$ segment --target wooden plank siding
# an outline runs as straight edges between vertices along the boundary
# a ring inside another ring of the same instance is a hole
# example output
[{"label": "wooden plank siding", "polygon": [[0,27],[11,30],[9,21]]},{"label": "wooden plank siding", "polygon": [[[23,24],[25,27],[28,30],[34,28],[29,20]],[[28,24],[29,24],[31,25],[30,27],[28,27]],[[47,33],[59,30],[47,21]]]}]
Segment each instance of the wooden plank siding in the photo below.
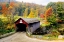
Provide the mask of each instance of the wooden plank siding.
[{"label": "wooden plank siding", "polygon": [[38,19],[32,18],[20,18],[15,22],[15,26],[16,25],[20,23],[25,24],[28,30],[28,32],[34,33],[33,32],[40,27],[40,21]]}]

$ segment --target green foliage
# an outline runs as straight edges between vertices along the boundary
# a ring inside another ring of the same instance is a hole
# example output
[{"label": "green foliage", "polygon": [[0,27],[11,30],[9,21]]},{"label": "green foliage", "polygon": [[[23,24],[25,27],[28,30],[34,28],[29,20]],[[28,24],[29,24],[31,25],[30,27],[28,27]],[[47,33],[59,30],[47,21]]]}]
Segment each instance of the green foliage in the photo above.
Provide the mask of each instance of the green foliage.
[{"label": "green foliage", "polygon": [[9,6],[9,4],[6,4],[7,9]]},{"label": "green foliage", "polygon": [[42,27],[49,26],[50,26],[50,23],[46,24],[41,24]]},{"label": "green foliage", "polygon": [[63,34],[64,36],[64,28],[61,28],[61,26],[58,30],[62,36]]},{"label": "green foliage", "polygon": [[17,16],[19,15],[17,13],[14,17],[14,21],[18,20],[21,16]]},{"label": "green foliage", "polygon": [[52,23],[50,24],[56,23],[56,18],[55,14],[52,14],[51,16],[47,18],[48,22]]},{"label": "green foliage", "polygon": [[54,15],[55,14],[56,14],[59,20],[64,20],[64,3],[63,2],[59,2],[55,3],[56,2],[52,2],[48,3],[49,4],[45,7],[48,9],[50,7],[52,7]]},{"label": "green foliage", "polygon": [[0,19],[0,29],[3,25],[3,22],[1,18]]},{"label": "green foliage", "polygon": [[[0,21],[0,35],[7,33],[14,31],[14,25],[13,21],[10,20],[9,22],[9,19],[7,17],[3,17],[1,14]],[[11,23],[10,24],[10,22],[11,22]],[[8,27],[8,28],[7,29],[7,27]]]},{"label": "green foliage", "polygon": [[55,2],[51,2],[47,4],[46,8],[49,9],[47,8],[52,7],[54,15],[55,13],[56,15],[56,3]]},{"label": "green foliage", "polygon": [[36,9],[34,13],[36,18],[37,16],[38,18],[38,9]]},{"label": "green foliage", "polygon": [[43,36],[46,37],[50,40],[57,39],[58,39],[58,35],[60,35],[60,33],[56,30],[54,29],[49,31],[52,32]]},{"label": "green foliage", "polygon": [[23,15],[25,8],[20,6],[18,9],[18,13],[19,11],[18,15],[21,16]]},{"label": "green foliage", "polygon": [[24,14],[27,7],[28,9],[28,15],[29,15],[31,10],[29,9],[34,8],[35,10],[38,9],[38,14],[43,13],[45,5],[44,7],[41,5],[34,4],[30,3],[26,3],[22,2],[21,4],[20,2],[18,3],[18,2],[14,4],[16,4],[19,6],[14,5],[17,7],[15,7],[16,13],[15,11],[16,15],[18,13],[19,16],[23,16],[24,15],[23,12]]},{"label": "green foliage", "polygon": [[23,15],[24,18],[27,18],[28,14],[28,8],[26,8]]},{"label": "green foliage", "polygon": [[53,28],[57,29],[59,27],[59,23],[58,25],[56,18],[57,19],[55,15],[56,14],[52,14],[52,16],[48,17],[47,21],[48,19],[48,23],[49,21],[50,23],[51,28]]},{"label": "green foliage", "polygon": [[0,10],[2,10],[2,7],[0,5]]},{"label": "green foliage", "polygon": [[59,30],[54,29],[51,31],[52,35],[57,36],[61,34],[57,31]]},{"label": "green foliage", "polygon": [[64,3],[62,2],[58,2],[57,5],[57,12],[59,20],[64,20],[64,9],[63,5]]}]

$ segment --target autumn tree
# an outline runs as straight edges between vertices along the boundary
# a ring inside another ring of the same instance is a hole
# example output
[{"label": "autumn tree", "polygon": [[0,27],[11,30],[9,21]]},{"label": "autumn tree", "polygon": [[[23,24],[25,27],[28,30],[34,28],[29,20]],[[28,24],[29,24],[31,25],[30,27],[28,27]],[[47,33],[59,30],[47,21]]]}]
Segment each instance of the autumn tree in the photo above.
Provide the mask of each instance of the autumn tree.
[{"label": "autumn tree", "polygon": [[60,21],[64,20],[64,3],[62,2],[58,2],[56,3],[57,7],[56,6],[57,10],[58,11],[56,11],[58,16],[57,16],[59,20],[62,20]]},{"label": "autumn tree", "polygon": [[35,18],[34,10],[35,9],[31,8],[30,13],[28,16],[28,18]]},{"label": "autumn tree", "polygon": [[9,23],[7,28],[12,28],[13,25],[14,27],[14,16],[15,10],[15,6],[14,2],[10,2],[8,9],[8,15],[7,16],[10,22]]},{"label": "autumn tree", "polygon": [[2,6],[0,4],[0,13],[2,13],[1,10],[2,10]]},{"label": "autumn tree", "polygon": [[2,6],[2,10],[1,11],[5,17],[8,13],[8,7],[7,9],[6,4],[3,4]]},{"label": "autumn tree", "polygon": [[56,15],[56,2],[51,2],[47,4],[46,8],[49,9],[47,8],[52,7],[54,15],[55,13]]},{"label": "autumn tree", "polygon": [[45,15],[44,14],[40,14],[40,18],[44,19],[45,17]]},{"label": "autumn tree", "polygon": [[38,18],[38,9],[36,9],[34,14],[36,18],[37,16]]},{"label": "autumn tree", "polygon": [[28,14],[28,8],[26,8],[23,15],[24,18],[27,18]]},{"label": "autumn tree", "polygon": [[47,9],[45,13],[45,19],[47,22],[47,16],[48,18],[51,14],[52,16],[52,7],[51,7]]},{"label": "autumn tree", "polygon": [[13,5],[10,1],[10,3],[6,3],[1,5],[2,9],[1,8],[0,12],[2,12],[2,15],[5,16],[6,19],[3,20],[5,21],[1,20],[4,22],[3,27],[6,27],[4,28],[9,29],[13,28],[14,24],[13,26],[14,22],[14,19],[13,21],[14,17],[13,18],[14,14],[14,10],[15,11],[14,7],[14,3]]},{"label": "autumn tree", "polygon": [[[45,19],[41,22],[42,24],[42,26],[49,26],[50,24],[49,19],[51,18],[48,18],[52,16],[52,7],[51,7],[46,10],[45,14],[41,14],[40,17],[44,18]],[[52,20],[53,22],[53,18],[54,18],[53,16]],[[43,16],[41,16],[41,15],[42,15]],[[54,20],[55,22],[55,19]],[[50,19],[50,21],[51,21],[51,20]]]}]

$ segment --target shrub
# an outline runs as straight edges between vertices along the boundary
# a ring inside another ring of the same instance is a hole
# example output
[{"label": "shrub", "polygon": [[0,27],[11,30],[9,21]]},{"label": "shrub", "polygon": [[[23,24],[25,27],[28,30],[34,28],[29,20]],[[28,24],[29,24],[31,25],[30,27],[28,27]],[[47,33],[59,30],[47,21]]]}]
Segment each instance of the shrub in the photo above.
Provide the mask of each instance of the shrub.
[{"label": "shrub", "polygon": [[13,31],[14,31],[14,25],[13,20],[8,21],[10,20],[7,19],[7,17],[3,17],[1,18],[0,19],[0,35],[7,33],[9,33]]},{"label": "shrub", "polygon": [[58,30],[62,36],[63,34],[64,36],[64,28],[59,28]]},{"label": "shrub", "polygon": [[57,19],[55,14],[51,14],[53,15],[47,18],[48,22],[50,22],[51,29],[52,28],[53,28],[57,29],[59,26],[58,22],[57,24]]},{"label": "shrub", "polygon": [[59,30],[54,29],[52,30],[51,31],[52,36],[59,37],[57,36],[61,34],[57,31]]}]

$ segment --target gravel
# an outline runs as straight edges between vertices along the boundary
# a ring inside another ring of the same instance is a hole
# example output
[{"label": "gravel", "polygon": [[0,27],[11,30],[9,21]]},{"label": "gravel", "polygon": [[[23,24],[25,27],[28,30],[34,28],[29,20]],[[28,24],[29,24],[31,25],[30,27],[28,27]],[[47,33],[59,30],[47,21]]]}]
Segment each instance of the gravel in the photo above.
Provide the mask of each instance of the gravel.
[{"label": "gravel", "polygon": [[0,42],[64,42],[64,40],[55,40],[51,41],[47,40],[42,40],[34,38],[31,38],[26,36],[26,32],[18,32],[10,36],[0,39]]}]

